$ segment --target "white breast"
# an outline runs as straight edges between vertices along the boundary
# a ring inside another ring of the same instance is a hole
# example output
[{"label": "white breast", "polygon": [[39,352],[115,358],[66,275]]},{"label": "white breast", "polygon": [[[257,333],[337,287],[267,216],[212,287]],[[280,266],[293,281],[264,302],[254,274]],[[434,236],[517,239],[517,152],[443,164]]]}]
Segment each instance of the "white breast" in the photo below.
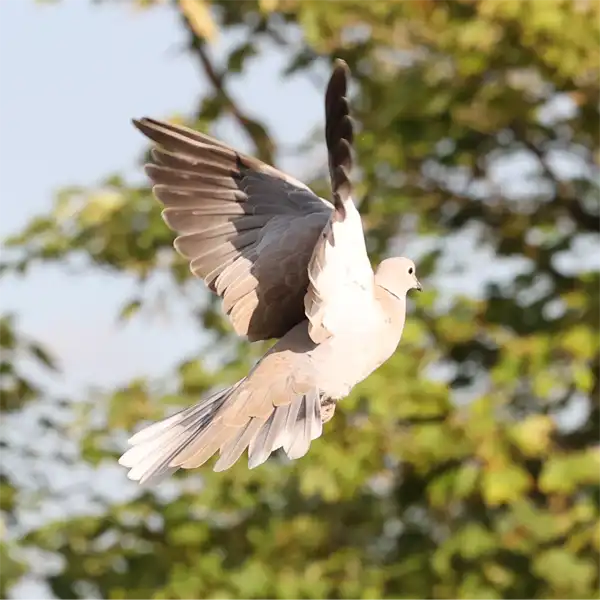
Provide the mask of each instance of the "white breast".
[{"label": "white breast", "polygon": [[311,357],[319,374],[319,379],[322,391],[328,396],[336,400],[347,396],[354,386],[367,377],[393,354],[399,342],[401,333],[386,327],[386,323],[382,319],[377,327],[366,330],[352,331],[345,334],[337,335],[314,349]]}]

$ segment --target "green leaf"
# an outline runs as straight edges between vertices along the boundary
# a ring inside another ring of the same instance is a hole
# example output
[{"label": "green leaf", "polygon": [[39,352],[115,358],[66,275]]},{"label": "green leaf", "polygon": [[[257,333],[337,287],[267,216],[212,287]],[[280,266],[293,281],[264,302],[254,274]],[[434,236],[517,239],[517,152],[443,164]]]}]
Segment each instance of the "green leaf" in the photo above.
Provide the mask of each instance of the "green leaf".
[{"label": "green leaf", "polygon": [[493,507],[507,503],[509,504],[517,501],[529,490],[532,484],[530,476],[521,468],[515,464],[510,464],[491,468],[490,466],[483,472],[482,485],[483,497],[487,504]]},{"label": "green leaf", "polygon": [[597,575],[597,565],[588,559],[577,557],[565,549],[552,548],[537,555],[533,562],[533,572],[544,579],[559,593],[583,593],[590,588]]},{"label": "green leaf", "polygon": [[126,303],[121,309],[119,315],[119,320],[122,321],[128,320],[132,317],[137,313],[138,313],[142,305],[141,299],[136,298]]}]

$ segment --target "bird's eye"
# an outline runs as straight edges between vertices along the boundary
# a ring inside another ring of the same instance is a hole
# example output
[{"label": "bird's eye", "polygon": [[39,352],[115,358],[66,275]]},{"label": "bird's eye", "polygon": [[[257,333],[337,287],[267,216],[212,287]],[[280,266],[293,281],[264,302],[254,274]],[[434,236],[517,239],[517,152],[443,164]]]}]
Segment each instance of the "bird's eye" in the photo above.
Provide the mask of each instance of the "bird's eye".
[{"label": "bird's eye", "polygon": [[412,275],[414,271],[413,267],[411,267],[408,269],[408,273]]}]

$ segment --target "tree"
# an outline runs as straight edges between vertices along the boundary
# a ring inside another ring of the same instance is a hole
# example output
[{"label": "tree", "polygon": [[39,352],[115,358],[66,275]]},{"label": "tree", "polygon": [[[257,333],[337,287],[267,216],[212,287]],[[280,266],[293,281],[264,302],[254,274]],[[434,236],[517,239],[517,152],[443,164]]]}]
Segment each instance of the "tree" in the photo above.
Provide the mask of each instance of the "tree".
[{"label": "tree", "polygon": [[[415,301],[398,353],[344,401],[306,458],[291,464],[277,457],[252,472],[241,462],[229,472],[178,472],[169,493],[141,489],[132,500],[103,504],[94,515],[48,523],[30,531],[17,544],[62,557],[60,567],[46,578],[56,597],[152,598],[351,598],[356,597],[595,598],[599,582],[599,275],[594,262],[579,262],[577,270],[564,269],[562,260],[581,246],[597,251],[600,70],[599,3],[571,0],[520,3],[509,0],[378,2],[304,2],[293,0],[245,2],[182,0],[174,4],[189,35],[189,50],[214,87],[187,121],[206,132],[219,115],[229,114],[252,143],[255,154],[268,161],[277,157],[277,144],[263,124],[248,117],[228,94],[228,80],[261,51],[259,40],[269,39],[290,57],[287,75],[307,76],[339,55],[351,65],[357,87],[352,112],[362,128],[355,145],[361,172],[358,187],[372,256],[377,260],[400,239],[418,239],[418,270],[428,290]],[[170,251],[172,238],[149,191],[111,175],[100,189],[63,191],[52,213],[38,218],[6,244],[19,250],[19,259],[3,264],[6,271],[66,260],[83,253],[91,264],[145,281],[158,269],[157,256],[169,250],[173,294],[190,284],[186,266]],[[161,417],[169,404],[187,405],[216,383],[235,381],[262,350],[234,341],[214,299],[207,299],[198,321],[229,357],[221,370],[211,370],[197,357],[186,361],[164,383],[165,395],[153,381],[136,382],[104,399],[90,398],[88,419],[78,414],[81,442],[74,460],[97,466],[118,459],[126,433],[143,420]],[[245,39],[231,50],[223,72],[211,60],[210,39],[216,30],[241,30]],[[16,357],[6,351],[1,368],[12,377],[3,392],[3,410],[22,411],[15,386],[31,385],[14,376]],[[3,595],[26,568],[13,538],[1,549],[9,566],[4,576]],[[6,521],[20,485],[4,474],[1,507]],[[462,284],[479,283],[473,292],[453,292],[443,283],[452,269]],[[60,208],[84,198],[84,209],[65,220]],[[7,320],[2,345],[11,350],[19,342]],[[123,316],[131,319],[147,299],[143,295],[127,305]],[[580,417],[576,426],[565,427],[564,412],[574,407]],[[324,171],[315,173],[315,189],[326,195]],[[291,29],[303,33],[301,44],[292,43]],[[49,365],[52,361],[36,346],[32,352]],[[513,168],[509,182],[500,172]],[[28,394],[34,404],[42,392]]]}]

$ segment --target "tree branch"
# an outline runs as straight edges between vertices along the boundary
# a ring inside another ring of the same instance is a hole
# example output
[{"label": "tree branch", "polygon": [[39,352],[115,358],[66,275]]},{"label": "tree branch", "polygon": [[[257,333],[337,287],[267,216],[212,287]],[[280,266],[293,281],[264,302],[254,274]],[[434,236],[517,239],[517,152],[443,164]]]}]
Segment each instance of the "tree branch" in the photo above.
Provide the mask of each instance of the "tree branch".
[{"label": "tree branch", "polygon": [[551,181],[555,188],[557,197],[564,202],[564,206],[572,219],[582,230],[589,232],[598,232],[600,229],[600,221],[599,217],[585,211],[576,197],[571,185],[558,179],[550,167],[544,154],[538,147],[524,136],[517,136],[520,142],[536,157],[541,168],[545,176]]},{"label": "tree branch", "polygon": [[239,107],[227,91],[225,85],[225,73],[217,70],[209,56],[205,42],[197,36],[186,16],[182,14],[182,19],[190,37],[189,47],[192,54],[196,56],[204,72],[214,89],[216,96],[221,99],[226,109],[232,116],[252,141],[256,149],[256,154],[261,160],[273,165],[274,157],[274,145],[263,125],[247,116]]}]

